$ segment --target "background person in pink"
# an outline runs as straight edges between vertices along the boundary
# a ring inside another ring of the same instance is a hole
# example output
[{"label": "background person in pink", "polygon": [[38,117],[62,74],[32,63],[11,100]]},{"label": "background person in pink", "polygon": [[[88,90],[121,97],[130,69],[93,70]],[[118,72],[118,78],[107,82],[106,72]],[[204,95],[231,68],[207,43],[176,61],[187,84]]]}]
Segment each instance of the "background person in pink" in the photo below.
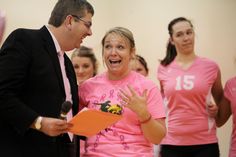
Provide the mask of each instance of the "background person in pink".
[{"label": "background person in pink", "polygon": [[82,46],[78,49],[74,50],[72,54],[71,59],[76,75],[78,86],[86,80],[96,75],[98,70],[98,63],[95,55],[92,49],[88,47],[84,46]]},{"label": "background person in pink", "polygon": [[233,128],[231,138],[230,150],[229,157],[236,157],[236,76],[227,81],[225,85],[224,92],[224,96],[219,106],[218,114],[216,118],[216,123],[218,127],[219,127],[225,124],[231,115],[233,116]]},{"label": "background person in pink", "polygon": [[[98,63],[95,55],[93,51],[94,50],[90,48],[85,46],[80,46],[80,48],[79,49],[75,49],[72,54],[71,59],[75,72],[77,80],[77,84],[80,85],[86,80],[96,75],[98,70]],[[80,156],[84,156],[83,155],[85,151],[85,141],[80,139]]]},{"label": "background person in pink", "polygon": [[[146,60],[141,56],[137,54],[136,54],[134,59],[132,60],[131,65],[131,69],[137,72],[138,73],[142,74],[143,76],[148,77],[149,71],[149,70]],[[158,145],[154,144],[154,157],[157,157],[158,153],[159,147]]]},{"label": "background person in pink", "polygon": [[146,60],[141,56],[136,54],[134,59],[131,65],[132,66],[132,70],[133,70],[141,74],[146,77],[148,76],[149,71]]},{"label": "background person in pink", "polygon": [[119,122],[95,135],[87,139],[86,152],[84,156],[89,157],[153,157],[153,143],[158,144],[165,135],[166,130],[164,121],[165,117],[164,108],[161,95],[155,83],[134,71],[132,71],[129,64],[135,53],[135,44],[132,32],[125,28],[121,27],[116,27],[111,29],[107,32],[102,40],[102,49],[103,59],[107,68],[106,71],[86,81],[80,85],[80,90],[79,94],[80,100],[80,104],[89,108],[98,110],[102,110],[104,109],[103,105],[119,105],[122,109],[121,113],[123,117]]},{"label": "background person in pink", "polygon": [[219,157],[219,152],[218,141],[216,135],[216,129],[214,119],[213,117],[209,116],[208,109],[211,104],[211,94],[218,105],[223,94],[220,70],[216,63],[208,59],[197,56],[194,51],[194,42],[195,34],[192,23],[187,19],[182,16],[171,21],[168,26],[169,36],[170,34],[169,42],[167,46],[167,50],[166,57],[162,60],[157,72],[157,76],[160,82],[161,90],[164,97],[164,104],[166,105],[167,121],[167,133],[161,144],[161,152],[160,150],[161,157],[181,157],[185,156],[190,157]]}]

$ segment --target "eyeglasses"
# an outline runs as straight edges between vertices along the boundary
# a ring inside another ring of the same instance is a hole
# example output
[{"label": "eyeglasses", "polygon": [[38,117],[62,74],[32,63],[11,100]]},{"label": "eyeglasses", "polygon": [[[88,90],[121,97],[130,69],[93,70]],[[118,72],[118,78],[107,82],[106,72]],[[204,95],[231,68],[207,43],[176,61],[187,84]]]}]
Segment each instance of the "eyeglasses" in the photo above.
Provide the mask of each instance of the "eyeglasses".
[{"label": "eyeglasses", "polygon": [[88,21],[86,21],[80,17],[76,15],[70,15],[72,16],[81,21],[82,21],[87,28],[90,29],[92,25],[92,23]]}]

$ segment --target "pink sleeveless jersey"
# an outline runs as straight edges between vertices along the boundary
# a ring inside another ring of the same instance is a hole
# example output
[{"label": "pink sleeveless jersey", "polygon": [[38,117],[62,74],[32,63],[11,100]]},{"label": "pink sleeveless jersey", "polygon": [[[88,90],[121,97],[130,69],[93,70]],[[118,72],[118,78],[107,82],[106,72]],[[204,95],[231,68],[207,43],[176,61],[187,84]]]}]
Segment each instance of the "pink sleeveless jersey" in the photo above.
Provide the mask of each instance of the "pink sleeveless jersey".
[{"label": "pink sleeveless jersey", "polygon": [[231,105],[232,114],[233,118],[233,129],[231,137],[231,145],[230,150],[229,157],[236,157],[236,77],[232,77],[234,78],[229,79],[226,83],[224,90],[224,94],[226,98],[230,101]]},{"label": "pink sleeveless jersey", "polygon": [[[123,118],[118,122],[112,126],[102,131],[95,136],[88,138],[86,145],[86,152],[84,156],[95,157],[149,157],[153,157],[153,144],[149,143],[145,138],[143,134],[136,114],[127,108],[122,108],[122,114]],[[148,91],[148,109],[154,119],[162,118],[165,117],[164,107],[161,95],[156,85],[151,81],[141,75],[137,73],[132,71],[127,77],[121,80],[116,81],[112,81],[107,79],[107,73],[100,74],[86,81],[80,86],[80,90],[79,94],[80,100],[81,105],[86,106],[89,108],[100,110],[101,106],[95,104],[102,103],[108,103],[113,106],[114,104],[122,106],[122,102],[119,93],[119,89],[127,89],[127,85],[131,85],[138,93],[142,93],[146,88]]]},{"label": "pink sleeveless jersey", "polygon": [[211,99],[211,89],[217,77],[217,74],[219,70],[218,65],[209,59],[197,57],[189,68],[185,70],[181,68],[176,64],[175,59],[172,63],[165,67],[160,65],[158,69],[157,76],[162,86],[163,90],[164,103],[166,107],[166,115],[167,133],[166,137],[162,140],[162,144],[179,145],[193,145],[213,143],[217,142],[215,122],[213,118],[209,118],[207,110],[207,105]]}]

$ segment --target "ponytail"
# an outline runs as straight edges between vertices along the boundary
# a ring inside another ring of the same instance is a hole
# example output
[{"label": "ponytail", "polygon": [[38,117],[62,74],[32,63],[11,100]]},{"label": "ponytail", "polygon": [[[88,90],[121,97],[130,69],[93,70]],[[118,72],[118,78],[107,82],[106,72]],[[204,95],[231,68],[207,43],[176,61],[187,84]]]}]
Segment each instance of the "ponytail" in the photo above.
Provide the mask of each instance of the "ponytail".
[{"label": "ponytail", "polygon": [[162,59],[160,63],[162,64],[160,65],[167,66],[168,65],[173,61],[177,54],[175,46],[169,41],[167,45],[166,54],[165,58],[163,60]]}]

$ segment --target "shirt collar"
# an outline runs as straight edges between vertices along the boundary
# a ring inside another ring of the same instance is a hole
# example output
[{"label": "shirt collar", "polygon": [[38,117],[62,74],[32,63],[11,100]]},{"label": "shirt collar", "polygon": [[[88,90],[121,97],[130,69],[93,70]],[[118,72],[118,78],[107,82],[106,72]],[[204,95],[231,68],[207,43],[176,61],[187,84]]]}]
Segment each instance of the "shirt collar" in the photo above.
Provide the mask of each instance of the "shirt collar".
[{"label": "shirt collar", "polygon": [[64,56],[64,51],[62,51],[58,42],[56,38],[50,30],[48,25],[47,27],[46,25],[46,27],[48,30],[53,40],[56,50],[58,54],[63,54]]}]

